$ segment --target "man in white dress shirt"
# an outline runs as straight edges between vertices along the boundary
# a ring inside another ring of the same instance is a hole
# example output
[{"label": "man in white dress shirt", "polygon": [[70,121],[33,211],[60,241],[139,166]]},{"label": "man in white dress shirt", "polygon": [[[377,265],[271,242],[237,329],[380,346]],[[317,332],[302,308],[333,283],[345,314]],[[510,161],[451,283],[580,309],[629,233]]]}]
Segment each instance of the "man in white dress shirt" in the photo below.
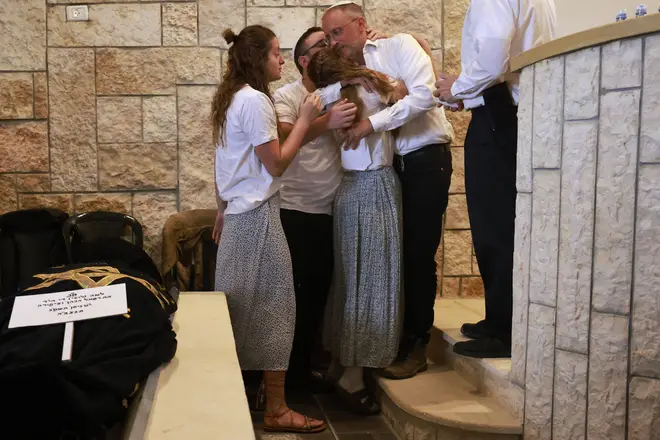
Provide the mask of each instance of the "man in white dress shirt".
[{"label": "man in white dress shirt", "polygon": [[457,77],[441,74],[434,94],[446,103],[462,102],[465,109],[473,112],[465,143],[465,176],[467,202],[474,246],[478,264],[485,288],[486,319],[477,323],[465,323],[460,332],[474,340],[455,344],[454,351],[458,354],[471,357],[510,357],[511,347],[513,255],[515,223],[517,129],[517,114],[519,74],[510,72],[509,62],[514,57],[553,38],[556,18],[554,0],[472,0],[467,10],[462,37],[462,73]]},{"label": "man in white dress shirt", "polygon": [[[371,133],[400,128],[396,141],[394,164],[402,185],[403,211],[403,262],[405,307],[404,332],[397,361],[382,373],[386,378],[401,379],[412,377],[427,368],[425,349],[433,322],[433,310],[437,287],[435,256],[442,234],[442,217],[447,207],[449,186],[452,171],[450,145],[454,132],[446,117],[442,108],[437,108],[432,94],[435,76],[431,59],[412,35],[399,34],[389,38],[372,41],[368,39],[368,28],[362,7],[352,2],[341,2],[326,10],[322,18],[322,27],[333,45],[338,47],[343,55],[359,64],[405,82],[408,90],[407,96],[386,109],[356,124],[347,131],[346,144],[349,148]],[[325,87],[321,95],[323,105],[338,100],[341,85]]]},{"label": "man in white dress shirt", "polygon": [[[282,177],[282,186],[280,191],[281,207],[281,220],[291,253],[296,297],[296,327],[287,380],[288,385],[303,389],[316,388],[322,384],[317,373],[313,373],[312,356],[319,332],[333,271],[333,232],[332,209],[334,197],[341,179],[341,165],[339,148],[328,130],[349,127],[354,120],[357,109],[354,104],[345,102],[333,106],[331,110],[316,119],[305,137],[306,143]],[[328,44],[322,28],[309,28],[300,38],[294,49],[294,62],[303,77],[278,89],[274,94],[275,106],[279,119],[281,131],[285,138],[291,131],[298,117],[299,107],[304,98],[316,89],[307,74],[307,66],[312,56]]]}]

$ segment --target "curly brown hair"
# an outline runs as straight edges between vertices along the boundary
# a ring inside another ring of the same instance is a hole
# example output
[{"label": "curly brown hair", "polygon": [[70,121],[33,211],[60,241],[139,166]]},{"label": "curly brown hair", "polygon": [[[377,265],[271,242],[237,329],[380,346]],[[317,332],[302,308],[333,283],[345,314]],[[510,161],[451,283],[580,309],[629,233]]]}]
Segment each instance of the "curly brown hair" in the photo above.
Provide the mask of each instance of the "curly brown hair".
[{"label": "curly brown hair", "polygon": [[[370,79],[376,91],[384,98],[388,98],[394,90],[394,86],[391,84],[386,75],[358,65],[342,57],[338,49],[334,48],[326,48],[318,52],[312,57],[308,66],[308,76],[317,88],[325,87],[343,80],[348,80],[358,78]],[[357,116],[360,117],[364,109],[364,102],[359,98],[357,86],[348,86],[341,89],[341,96],[356,105],[357,109]]]},{"label": "curly brown hair", "polygon": [[222,34],[226,42],[231,45],[228,52],[228,60],[221,84],[217,87],[212,106],[213,139],[216,146],[222,138],[226,127],[227,112],[236,93],[247,84],[256,90],[265,94],[272,100],[267,77],[264,66],[267,60],[272,40],[276,37],[273,31],[263,26],[258,25],[246,26],[237,36],[231,29],[226,29]]}]

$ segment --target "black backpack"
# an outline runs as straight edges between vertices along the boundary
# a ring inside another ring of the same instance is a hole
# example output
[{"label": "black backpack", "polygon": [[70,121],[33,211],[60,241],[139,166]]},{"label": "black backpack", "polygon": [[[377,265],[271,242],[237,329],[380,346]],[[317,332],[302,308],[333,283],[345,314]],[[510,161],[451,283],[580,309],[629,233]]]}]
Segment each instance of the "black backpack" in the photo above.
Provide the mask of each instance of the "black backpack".
[{"label": "black backpack", "polygon": [[54,209],[30,209],[11,212],[0,216],[0,298],[16,295],[20,281],[49,268],[66,264],[68,260],[65,242],[62,232],[63,225],[68,218],[68,214],[62,211]]}]

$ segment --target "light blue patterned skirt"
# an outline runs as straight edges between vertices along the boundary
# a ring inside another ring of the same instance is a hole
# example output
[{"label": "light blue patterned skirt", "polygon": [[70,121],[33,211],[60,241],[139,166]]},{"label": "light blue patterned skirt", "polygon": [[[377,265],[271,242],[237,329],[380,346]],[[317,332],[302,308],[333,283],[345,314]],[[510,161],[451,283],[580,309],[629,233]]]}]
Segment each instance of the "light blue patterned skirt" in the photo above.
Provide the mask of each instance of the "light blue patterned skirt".
[{"label": "light blue patterned skirt", "polygon": [[344,366],[356,366],[372,368],[388,367],[397,356],[403,321],[402,280],[402,231],[401,194],[399,179],[391,166],[374,171],[354,172],[345,172],[334,203],[334,230],[335,278],[327,309],[324,342],[334,357]]}]

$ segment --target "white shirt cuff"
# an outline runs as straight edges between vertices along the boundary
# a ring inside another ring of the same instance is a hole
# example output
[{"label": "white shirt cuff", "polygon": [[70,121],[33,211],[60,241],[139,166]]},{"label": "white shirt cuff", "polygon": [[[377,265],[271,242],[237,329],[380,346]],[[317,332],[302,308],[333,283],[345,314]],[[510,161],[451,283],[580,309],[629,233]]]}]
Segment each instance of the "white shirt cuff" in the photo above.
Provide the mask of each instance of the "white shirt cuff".
[{"label": "white shirt cuff", "polygon": [[382,132],[387,130],[387,125],[389,121],[389,116],[386,111],[381,111],[373,115],[368,118],[372,125],[374,132]]}]

